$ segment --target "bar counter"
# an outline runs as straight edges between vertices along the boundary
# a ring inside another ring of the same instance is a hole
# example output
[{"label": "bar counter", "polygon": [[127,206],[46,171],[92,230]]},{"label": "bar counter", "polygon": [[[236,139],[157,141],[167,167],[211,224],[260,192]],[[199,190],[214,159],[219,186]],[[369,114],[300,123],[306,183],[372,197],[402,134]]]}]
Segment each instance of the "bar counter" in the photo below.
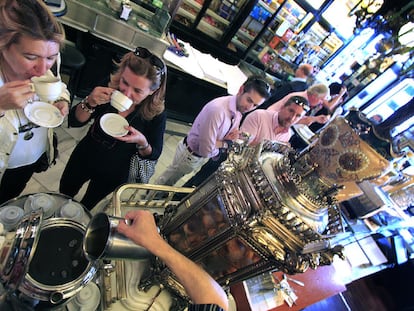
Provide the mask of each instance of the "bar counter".
[{"label": "bar counter", "polygon": [[[119,17],[119,12],[110,8],[110,2],[102,0],[85,0],[81,1],[75,0],[66,0],[67,12],[58,19],[65,25],[71,27],[81,32],[88,32],[99,38],[112,43],[128,50],[132,50],[137,46],[145,46],[159,56],[162,56],[169,44],[165,39],[165,31],[170,19],[168,12],[164,10],[157,10],[153,12],[141,7],[132,2],[132,10],[127,21]],[[138,21],[148,24],[149,28],[146,32],[138,27]]]},{"label": "bar counter", "polygon": [[[328,266],[320,266],[315,270],[309,269],[304,273],[292,276],[292,278],[304,283],[303,287],[291,281],[287,281],[298,297],[298,298],[293,306],[289,307],[286,303],[274,308],[268,310],[271,311],[298,311],[317,302],[328,298],[346,290],[346,287],[336,271],[334,265]],[[237,311],[254,311],[249,305],[244,287],[242,283],[239,283],[231,287],[231,292],[237,304]],[[283,280],[283,272],[273,272],[277,279]]]}]

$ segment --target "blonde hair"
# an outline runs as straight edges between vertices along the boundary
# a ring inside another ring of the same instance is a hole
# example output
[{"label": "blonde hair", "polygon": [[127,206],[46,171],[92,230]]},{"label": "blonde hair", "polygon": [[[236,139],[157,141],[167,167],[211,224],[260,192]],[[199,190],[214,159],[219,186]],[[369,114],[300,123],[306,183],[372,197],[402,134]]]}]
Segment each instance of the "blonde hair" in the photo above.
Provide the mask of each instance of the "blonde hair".
[{"label": "blonde hair", "polygon": [[307,89],[308,94],[312,94],[317,96],[319,98],[325,98],[328,94],[329,96],[329,89],[326,85],[322,83],[318,83],[311,86]]},{"label": "blonde hair", "polygon": [[43,1],[39,0],[26,0],[22,1],[12,0],[0,0],[0,52],[6,49],[11,45],[19,42],[19,41],[22,36],[26,36],[37,40],[52,41],[58,43],[61,47],[65,39],[65,34],[63,26],[58,21],[54,15],[50,11]]},{"label": "blonde hair", "polygon": [[124,55],[119,63],[115,63],[118,67],[117,71],[112,75],[108,86],[115,89],[119,88],[121,76],[125,69],[128,68],[135,74],[146,78],[151,81],[151,85],[150,89],[155,93],[146,97],[139,105],[139,114],[146,120],[150,120],[162,113],[165,109],[164,101],[166,86],[166,67],[164,64],[164,70],[160,71],[150,63],[148,59],[142,58],[135,55],[134,52],[129,52]]}]

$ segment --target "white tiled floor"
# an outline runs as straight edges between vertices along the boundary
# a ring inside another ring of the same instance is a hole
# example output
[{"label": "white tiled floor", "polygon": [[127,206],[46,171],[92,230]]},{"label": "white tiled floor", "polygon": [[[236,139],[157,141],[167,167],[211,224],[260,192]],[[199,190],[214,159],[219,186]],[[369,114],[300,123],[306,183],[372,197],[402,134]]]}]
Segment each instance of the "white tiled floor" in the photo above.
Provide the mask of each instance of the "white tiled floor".
[{"label": "white tiled floor", "polygon": [[[56,164],[44,172],[34,174],[22,194],[29,194],[41,192],[57,192],[59,187],[59,183],[61,175],[73,149],[79,141],[85,134],[89,128],[89,124],[81,128],[68,128],[66,120],[60,127],[54,129],[58,136],[58,141],[59,157]],[[186,135],[190,128],[190,125],[173,120],[167,120],[167,126],[164,138],[164,145],[162,154],[157,164],[155,173],[153,178],[156,178],[166,167],[170,163],[175,152],[175,149],[179,140]],[[85,186],[80,193],[74,198],[77,200],[81,200]],[[186,179],[184,176],[182,183],[190,177],[188,175]]]}]

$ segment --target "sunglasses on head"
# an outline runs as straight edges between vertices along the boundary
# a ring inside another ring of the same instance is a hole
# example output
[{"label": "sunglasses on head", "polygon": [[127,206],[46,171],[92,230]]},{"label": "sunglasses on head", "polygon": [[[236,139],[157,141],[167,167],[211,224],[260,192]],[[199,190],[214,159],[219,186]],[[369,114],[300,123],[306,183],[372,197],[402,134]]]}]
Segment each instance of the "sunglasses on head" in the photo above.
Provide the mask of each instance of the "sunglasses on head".
[{"label": "sunglasses on head", "polygon": [[310,110],[310,107],[308,102],[303,98],[297,97],[298,96],[294,96],[290,98],[289,101],[290,102],[300,106],[307,112]]},{"label": "sunglasses on head", "polygon": [[134,52],[134,55],[143,59],[148,59],[151,65],[152,65],[157,68],[157,73],[163,75],[165,72],[165,67],[163,62],[156,56],[147,49],[143,47],[137,47]]}]

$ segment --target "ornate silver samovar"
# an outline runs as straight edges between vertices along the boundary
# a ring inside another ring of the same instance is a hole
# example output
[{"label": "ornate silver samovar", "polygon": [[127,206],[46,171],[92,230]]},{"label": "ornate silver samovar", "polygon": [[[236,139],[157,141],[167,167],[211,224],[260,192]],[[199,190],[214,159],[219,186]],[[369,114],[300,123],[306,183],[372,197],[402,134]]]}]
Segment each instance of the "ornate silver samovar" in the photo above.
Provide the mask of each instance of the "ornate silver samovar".
[{"label": "ornate silver samovar", "polygon": [[[162,234],[171,245],[204,268],[224,287],[247,279],[267,271],[280,270],[289,274],[302,273],[310,267],[314,269],[321,265],[331,265],[335,254],[344,259],[342,245],[331,245],[332,237],[343,231],[340,212],[335,196],[344,182],[359,181],[379,176],[388,165],[388,161],[362,140],[344,118],[336,118],[321,132],[319,138],[299,154],[284,144],[267,141],[255,147],[246,146],[243,142],[235,144],[227,159],[213,175],[197,188],[180,201],[173,201],[180,188],[150,185],[123,185],[116,191],[111,202],[103,211],[119,217],[130,208],[162,208],[164,214],[158,217],[158,225]],[[151,263],[150,274],[140,280],[141,288],[149,288],[155,284],[161,284],[182,297],[186,297],[185,292],[175,277],[162,263],[156,260]],[[118,262],[117,279],[122,283],[124,273],[122,261]],[[167,198],[160,200],[156,192],[163,192]],[[106,300],[113,301],[114,295]]]}]

